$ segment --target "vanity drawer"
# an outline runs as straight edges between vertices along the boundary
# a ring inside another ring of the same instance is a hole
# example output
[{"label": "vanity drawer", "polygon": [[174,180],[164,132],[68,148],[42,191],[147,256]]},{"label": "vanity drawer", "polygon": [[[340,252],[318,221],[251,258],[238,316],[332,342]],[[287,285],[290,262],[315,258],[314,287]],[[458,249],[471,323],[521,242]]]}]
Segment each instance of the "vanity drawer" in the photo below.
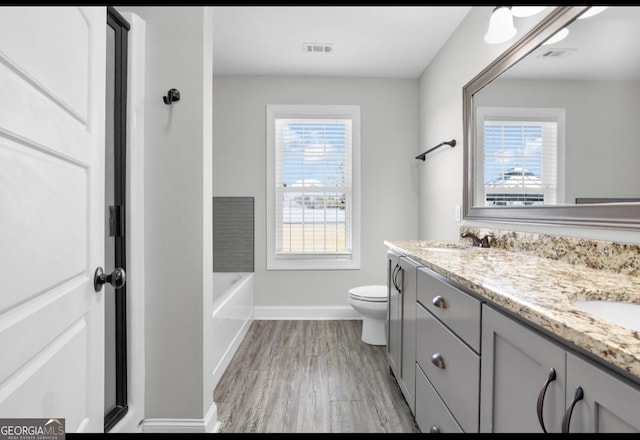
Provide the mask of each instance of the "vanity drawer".
[{"label": "vanity drawer", "polygon": [[[417,362],[437,392],[465,432],[477,432],[479,420],[480,357],[424,308],[418,304],[417,311]],[[439,359],[443,362],[440,366],[436,365]]]},{"label": "vanity drawer", "polygon": [[416,405],[415,418],[418,425],[423,433],[443,433],[464,432],[457,423],[431,385],[421,369],[416,363]]},{"label": "vanity drawer", "polygon": [[417,300],[421,304],[462,339],[479,354],[480,352],[481,324],[481,302],[475,298],[460,290],[436,278],[437,274],[427,268],[422,267],[418,269],[417,292]]}]

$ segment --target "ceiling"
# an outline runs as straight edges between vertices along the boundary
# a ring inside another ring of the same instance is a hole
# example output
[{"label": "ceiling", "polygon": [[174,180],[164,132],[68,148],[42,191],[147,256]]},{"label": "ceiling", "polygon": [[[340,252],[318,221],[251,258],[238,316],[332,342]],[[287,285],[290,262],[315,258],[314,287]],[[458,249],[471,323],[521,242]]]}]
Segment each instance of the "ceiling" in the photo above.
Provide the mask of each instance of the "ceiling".
[{"label": "ceiling", "polygon": [[502,75],[502,78],[514,79],[583,80],[640,80],[640,6],[613,6],[594,16],[576,20],[567,26],[569,33],[565,39],[553,44],[540,46]]},{"label": "ceiling", "polygon": [[[399,78],[418,78],[472,7],[465,6],[241,6],[215,6],[214,11],[214,75],[272,75]],[[306,53],[303,49],[304,43],[332,44],[330,53],[318,52]]]}]

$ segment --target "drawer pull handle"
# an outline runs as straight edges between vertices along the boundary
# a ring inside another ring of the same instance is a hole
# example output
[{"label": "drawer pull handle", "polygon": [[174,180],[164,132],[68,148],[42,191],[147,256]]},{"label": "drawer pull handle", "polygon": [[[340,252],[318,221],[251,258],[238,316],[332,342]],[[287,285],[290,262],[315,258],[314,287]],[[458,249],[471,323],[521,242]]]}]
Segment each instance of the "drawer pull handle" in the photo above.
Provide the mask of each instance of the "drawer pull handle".
[{"label": "drawer pull handle", "polygon": [[440,429],[437,425],[433,424],[430,429],[430,433],[440,433]]},{"label": "drawer pull handle", "polygon": [[441,369],[445,369],[445,365],[444,360],[441,354],[439,353],[435,353],[431,358],[431,362],[437,367]]},{"label": "drawer pull handle", "polygon": [[583,399],[584,397],[583,389],[579,386],[577,386],[575,394],[571,403],[567,409],[563,417],[562,422],[562,433],[569,433],[570,426],[570,422],[572,414],[574,407],[578,401]]},{"label": "drawer pull handle", "polygon": [[447,305],[443,297],[439,295],[435,297],[434,297],[432,301],[432,304],[437,307],[442,309],[446,309],[447,307]]},{"label": "drawer pull handle", "polygon": [[549,385],[552,381],[556,380],[556,372],[554,368],[550,368],[549,375],[544,384],[538,396],[537,403],[537,414],[540,426],[541,426],[544,433],[547,433],[544,423],[543,416],[543,405],[546,391]]}]

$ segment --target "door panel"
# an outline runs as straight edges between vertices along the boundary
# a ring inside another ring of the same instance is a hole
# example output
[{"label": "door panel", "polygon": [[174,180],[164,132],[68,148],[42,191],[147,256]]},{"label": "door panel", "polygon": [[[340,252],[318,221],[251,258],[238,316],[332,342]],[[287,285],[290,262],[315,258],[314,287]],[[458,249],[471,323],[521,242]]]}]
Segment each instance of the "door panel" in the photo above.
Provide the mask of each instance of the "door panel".
[{"label": "door panel", "polygon": [[34,358],[22,365],[16,373],[8,378],[8,384],[0,390],[4,398],[2,404],[2,414],[14,417],[47,417],[46,414],[60,414],[65,420],[66,430],[69,431],[69,427],[79,427],[88,423],[91,417],[87,410],[88,390],[79,387],[75,389],[73,394],[69,392],[68,385],[74,383],[87,383],[88,363],[86,346],[88,342],[87,327],[87,320],[83,317],[64,332],[58,335],[55,340],[37,353]]},{"label": "door panel", "polygon": [[79,164],[70,162],[57,155],[39,151],[28,143],[15,142],[5,137],[0,137],[0,208],[2,212],[3,237],[2,248],[10,251],[2,256],[3,270],[12,275],[3,278],[5,289],[0,297],[0,311],[43,292],[61,282],[86,275],[87,265],[86,257],[88,226],[88,180],[87,169]]},{"label": "door panel", "polygon": [[105,35],[106,7],[3,7],[0,17],[0,162],[0,275],[2,290],[0,297],[0,351],[3,355],[0,365],[0,413],[2,417],[65,418],[67,432],[103,432],[104,320],[104,297],[93,290],[93,271],[104,264],[104,207]]},{"label": "door panel", "polygon": [[[90,58],[90,17],[86,17],[84,11],[79,8],[35,7],[28,11],[29,16],[28,20],[23,20],[24,8],[18,7],[3,7],[0,16],[0,39],[5,60],[11,60],[13,66],[19,70],[23,78],[44,93],[59,106],[86,123],[88,116],[88,77]],[[38,50],[25,50],[26,46],[36,48]]]},{"label": "door panel", "polygon": [[16,372],[33,357],[33,354],[46,349],[60,335],[75,322],[82,320],[89,303],[85,297],[86,283],[82,278],[77,278],[58,287],[1,315],[3,324],[0,330],[0,348],[2,346],[3,360],[0,364],[0,377],[8,377]]}]

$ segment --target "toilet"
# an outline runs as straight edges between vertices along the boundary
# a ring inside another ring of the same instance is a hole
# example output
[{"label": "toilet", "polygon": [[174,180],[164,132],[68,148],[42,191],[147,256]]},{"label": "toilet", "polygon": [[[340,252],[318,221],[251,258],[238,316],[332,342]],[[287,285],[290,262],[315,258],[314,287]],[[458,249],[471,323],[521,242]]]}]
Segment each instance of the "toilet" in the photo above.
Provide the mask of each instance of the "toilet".
[{"label": "toilet", "polygon": [[387,314],[387,285],[366,285],[353,288],[349,290],[349,302],[353,308],[363,316],[362,333],[361,340],[366,343],[372,345],[386,345],[386,337],[385,326]]}]

